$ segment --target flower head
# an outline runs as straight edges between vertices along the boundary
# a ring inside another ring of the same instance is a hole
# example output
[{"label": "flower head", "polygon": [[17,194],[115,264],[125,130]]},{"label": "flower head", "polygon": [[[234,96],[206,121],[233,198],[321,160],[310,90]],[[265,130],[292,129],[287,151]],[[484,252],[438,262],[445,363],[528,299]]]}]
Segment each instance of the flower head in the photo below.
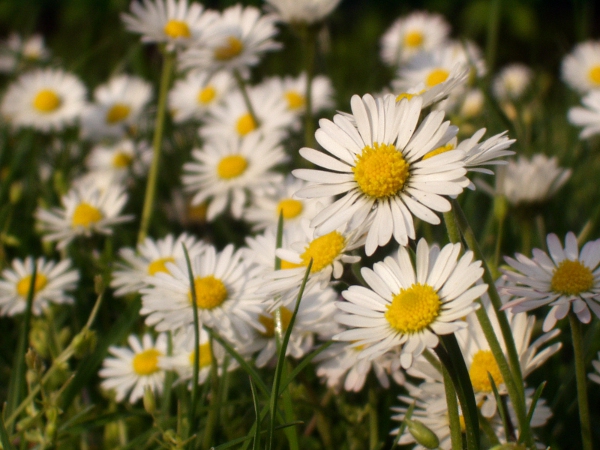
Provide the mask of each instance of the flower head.
[{"label": "flower head", "polygon": [[322,20],[332,12],[342,0],[265,0],[274,11],[280,20],[289,23],[295,24],[300,23],[311,24]]},{"label": "flower head", "polygon": [[584,107],[574,107],[570,109],[569,108],[568,117],[569,122],[577,126],[584,127],[579,135],[581,139],[585,139],[595,135],[600,134],[600,90],[596,90],[589,93],[582,98],[582,103]]},{"label": "flower head", "polygon": [[600,88],[600,41],[587,41],[578,44],[563,60],[561,70],[561,74],[564,81],[572,88],[583,94],[592,90]]}]

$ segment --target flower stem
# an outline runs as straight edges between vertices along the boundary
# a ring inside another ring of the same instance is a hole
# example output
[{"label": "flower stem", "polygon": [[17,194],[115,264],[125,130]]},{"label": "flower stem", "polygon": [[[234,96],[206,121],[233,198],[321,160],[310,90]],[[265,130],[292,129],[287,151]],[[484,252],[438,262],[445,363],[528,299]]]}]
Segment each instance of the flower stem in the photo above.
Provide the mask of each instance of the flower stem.
[{"label": "flower stem", "polygon": [[569,319],[572,337],[572,341],[574,350],[574,356],[579,413],[581,426],[582,450],[592,450],[592,439],[590,423],[589,406],[588,402],[584,356],[582,341],[582,337],[581,324],[573,311],[569,312]]},{"label": "flower stem", "polygon": [[245,81],[238,70],[234,70],[233,73],[239,88],[242,95],[247,109],[253,120],[257,128],[260,124],[258,117],[252,105],[248,92]]},{"label": "flower stem", "polygon": [[315,68],[316,40],[317,28],[308,25],[303,31],[303,37],[305,52],[306,87],[305,94],[305,106],[304,125],[305,137],[304,141],[306,147],[313,148],[316,146],[314,125],[312,106],[312,84],[314,76]]},{"label": "flower stem", "polygon": [[463,446],[462,439],[462,434],[456,392],[451,377],[446,368],[442,364],[442,373],[444,384],[451,435],[451,444],[452,450],[462,450]]},{"label": "flower stem", "polygon": [[156,116],[153,140],[153,157],[151,166],[149,171],[143,208],[138,236],[138,244],[143,242],[147,235],[150,222],[153,213],[161,151],[167,101],[167,97],[175,55],[171,52],[164,52],[164,57],[160,84],[157,115]]},{"label": "flower stem", "polygon": [[378,448],[379,440],[379,429],[378,424],[379,422],[377,410],[377,395],[374,388],[370,387],[368,392],[369,406],[369,450],[375,450]]}]

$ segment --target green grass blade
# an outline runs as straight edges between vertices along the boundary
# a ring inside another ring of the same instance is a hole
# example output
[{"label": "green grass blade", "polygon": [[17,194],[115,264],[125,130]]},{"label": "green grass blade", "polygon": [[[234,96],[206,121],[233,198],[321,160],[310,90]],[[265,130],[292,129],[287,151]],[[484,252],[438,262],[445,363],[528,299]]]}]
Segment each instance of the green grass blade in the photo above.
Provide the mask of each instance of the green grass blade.
[{"label": "green grass blade", "polygon": [[399,441],[403,434],[407,426],[406,419],[410,419],[412,416],[415,406],[416,402],[413,402],[409,407],[405,415],[405,420],[403,420],[400,427],[399,428],[398,433],[394,441],[390,450],[394,450],[398,445]]},{"label": "green grass blade", "polygon": [[[235,446],[246,441],[248,441],[254,437],[250,435],[235,439],[223,444],[217,446],[211,447],[211,450],[222,450],[230,448]],[[279,430],[298,425],[304,424],[304,421],[293,421],[295,422],[286,423],[275,427],[275,430]],[[265,434],[267,430],[263,430],[260,434]]]},{"label": "green grass blade", "polygon": [[253,382],[251,377],[249,377],[254,409],[256,418],[255,425],[255,429],[253,445],[253,450],[260,450],[260,426],[261,420],[258,401],[256,389]]},{"label": "green grass blade", "polygon": [[498,391],[497,387],[493,378],[488,371],[488,378],[489,378],[493,393],[495,397],[497,406],[505,432],[505,437],[507,442],[511,439],[514,433],[513,432],[506,409],[505,403],[503,401]]},{"label": "green grass blade", "polygon": [[11,443],[6,429],[2,415],[1,413],[0,415],[0,443],[1,443],[4,450],[14,450],[14,448]]},{"label": "green grass blade", "polygon": [[[543,381],[538,387],[535,392],[533,397],[531,405],[528,411],[527,418],[527,423],[531,423],[532,418],[535,411],[535,409],[543,391],[547,383],[546,381]],[[520,438],[519,441],[520,443]]]}]

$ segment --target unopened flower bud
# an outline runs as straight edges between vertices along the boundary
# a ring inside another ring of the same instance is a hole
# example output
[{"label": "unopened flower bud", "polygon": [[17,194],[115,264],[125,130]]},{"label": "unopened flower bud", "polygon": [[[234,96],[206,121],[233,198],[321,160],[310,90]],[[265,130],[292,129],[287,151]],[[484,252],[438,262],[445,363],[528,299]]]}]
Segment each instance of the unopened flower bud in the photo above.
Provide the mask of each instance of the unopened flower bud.
[{"label": "unopened flower bud", "polygon": [[435,449],[439,447],[439,439],[435,433],[429,428],[420,421],[412,419],[404,419],[405,422],[410,433],[414,438],[417,443],[428,449]]},{"label": "unopened flower bud", "polygon": [[74,357],[81,358],[94,349],[97,342],[97,338],[96,333],[92,330],[85,328],[73,338]]},{"label": "unopened flower bud", "polygon": [[506,197],[499,195],[494,198],[494,204],[493,208],[494,216],[499,222],[503,221],[507,214],[508,206]]},{"label": "unopened flower bud", "polygon": [[22,195],[23,190],[23,186],[21,182],[13,182],[10,187],[9,194],[9,199],[10,203],[14,205],[14,204],[18,203]]},{"label": "unopened flower bud", "polygon": [[156,402],[154,394],[152,388],[147,385],[144,387],[143,402],[144,408],[148,414],[152,415],[156,410]]}]

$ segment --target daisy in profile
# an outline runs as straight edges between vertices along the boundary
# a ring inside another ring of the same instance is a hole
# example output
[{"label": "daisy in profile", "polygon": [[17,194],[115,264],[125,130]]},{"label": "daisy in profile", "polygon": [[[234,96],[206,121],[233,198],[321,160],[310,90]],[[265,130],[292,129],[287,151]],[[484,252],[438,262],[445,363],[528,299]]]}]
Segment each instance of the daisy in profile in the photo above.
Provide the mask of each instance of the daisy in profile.
[{"label": "daisy in profile", "polygon": [[330,14],[337,6],[341,0],[266,0],[267,6],[274,10],[275,13],[281,21],[292,24],[310,24],[321,21]]},{"label": "daisy in profile", "polygon": [[244,72],[247,67],[254,66],[260,61],[260,57],[267,51],[276,50],[282,46],[272,39],[277,34],[276,19],[275,15],[263,15],[258,8],[251,6],[243,7],[240,3],[224,10],[220,16],[209,24],[195,44],[181,55],[180,60],[182,68],[191,68],[204,70],[212,72],[223,70],[229,71],[238,70]]},{"label": "daisy in profile", "polygon": [[582,127],[583,128],[579,136],[583,140],[595,135],[600,134],[600,90],[595,90],[586,95],[582,99],[583,107],[574,107],[568,110],[568,119],[571,124]]},{"label": "daisy in profile", "polygon": [[480,261],[473,261],[473,253],[469,250],[459,260],[460,244],[448,244],[441,249],[435,245],[430,248],[425,239],[418,241],[416,256],[416,274],[406,247],[400,247],[395,257],[389,256],[374,265],[373,269],[363,268],[361,273],[369,288],[361,286],[352,286],[341,294],[347,302],[338,302],[337,307],[344,312],[337,315],[335,320],[351,328],[335,336],[334,340],[351,341],[357,346],[365,345],[360,357],[371,359],[392,350],[400,350],[400,362],[403,368],[411,367],[413,361],[427,348],[435,348],[439,341],[438,335],[454,333],[468,325],[462,318],[479,307],[475,300],[488,289],[486,284],[472,285],[480,280],[483,273]]},{"label": "daisy in profile", "polygon": [[134,0],[131,4],[131,13],[120,15],[128,31],[142,34],[142,42],[153,43],[163,43],[167,45],[167,49],[171,51],[178,47],[190,45],[195,40],[199,38],[205,28],[219,15],[215,12],[205,11],[201,3],[193,2],[190,6],[187,0],[146,0],[140,1]]},{"label": "daisy in profile", "polygon": [[417,11],[405,17],[401,17],[395,21],[381,38],[381,57],[384,62],[391,66],[396,66],[407,61],[419,52],[430,51],[443,45],[448,38],[450,27],[445,19],[440,15],[421,11]]},{"label": "daisy in profile", "polygon": [[589,379],[596,383],[600,384],[600,351],[598,354],[598,359],[591,362],[595,370],[595,373],[591,373],[588,375]]},{"label": "daisy in profile", "polygon": [[600,88],[600,41],[587,41],[579,44],[563,59],[561,69],[561,74],[564,81],[573,89],[581,93],[585,93]]},{"label": "daisy in profile", "polygon": [[62,207],[54,207],[50,209],[38,208],[35,214],[41,230],[44,234],[43,241],[58,241],[57,249],[63,249],[77,236],[89,237],[93,234],[101,234],[108,235],[112,234],[112,226],[132,220],[132,216],[120,214],[127,201],[127,195],[119,185],[111,185],[104,190],[92,185],[81,185],[73,188],[61,199]]},{"label": "daisy in profile", "polygon": [[160,394],[163,388],[165,372],[160,366],[160,361],[167,353],[167,335],[161,332],[155,340],[148,334],[144,334],[141,339],[135,335],[129,335],[128,340],[128,347],[111,346],[108,350],[111,356],[105,359],[99,373],[100,378],[102,378],[101,385],[103,389],[115,392],[115,398],[117,402],[121,402],[127,398],[130,404],[133,404],[143,396],[145,386],[149,386],[155,394]]},{"label": "daisy in profile", "polygon": [[[77,270],[71,270],[71,261],[66,259],[58,263],[39,258],[35,262],[32,257],[27,257],[24,261],[17,259],[12,260],[12,268],[5,268],[2,272],[0,280],[0,316],[6,315],[11,316],[22,313],[25,309],[30,287],[33,281],[34,289],[32,311],[33,315],[41,315],[50,304],[68,304],[73,302],[73,298],[65,293],[74,289],[79,279],[79,274]],[[35,280],[32,280],[34,263],[37,270]]]},{"label": "daisy in profile", "polygon": [[354,95],[351,100],[352,116],[337,114],[332,121],[322,119],[315,135],[316,139],[330,155],[310,148],[301,148],[300,153],[305,159],[327,170],[299,169],[292,171],[296,177],[312,183],[296,193],[298,197],[317,198],[343,194],[341,198],[322,210],[311,222],[318,235],[324,235],[345,224],[355,229],[370,223],[367,234],[365,252],[371,256],[377,247],[386,245],[393,235],[396,241],[402,245],[415,238],[413,215],[429,223],[437,224],[441,221],[434,211],[442,212],[449,211],[451,207],[444,195],[458,195],[469,182],[465,177],[464,152],[453,149],[425,160],[426,154],[449,143],[458,129],[443,121],[444,113],[440,111],[432,112],[419,123],[422,99],[418,97],[396,103],[395,97],[391,95],[376,99],[369,95],[362,97]]},{"label": "daisy in profile", "polygon": [[129,129],[137,124],[144,109],[152,97],[152,89],[150,84],[138,77],[126,75],[120,75],[110,79],[107,83],[95,88],[94,97],[95,102],[87,107],[82,118],[82,135],[94,139],[99,139],[107,137],[118,138],[124,137]]},{"label": "daisy in profile", "polygon": [[514,63],[503,68],[494,79],[492,86],[492,90],[496,98],[501,102],[508,101],[514,102],[520,100],[531,85],[533,78],[533,73],[530,68],[522,64]]},{"label": "daisy in profile", "polygon": [[151,286],[149,277],[161,272],[169,273],[166,263],[172,263],[176,261],[185,260],[184,245],[187,250],[191,259],[202,253],[205,248],[205,244],[194,237],[184,233],[175,238],[171,233],[162,239],[156,240],[148,237],[134,249],[130,248],[123,248],[119,252],[122,262],[118,263],[110,285],[116,290],[114,296],[121,296],[131,293],[138,293],[142,288]]},{"label": "daisy in profile", "polygon": [[232,89],[233,78],[228,72],[219,72],[213,75],[207,72],[195,71],[190,71],[184,79],[177,80],[170,92],[168,98],[170,110],[175,122],[182,122],[193,119],[198,120],[203,119],[214,106],[220,103],[225,94]]},{"label": "daisy in profile", "polygon": [[275,166],[283,162],[286,156],[276,136],[271,135],[264,137],[259,134],[251,134],[243,139],[231,138],[216,138],[205,143],[202,149],[194,149],[192,153],[194,161],[186,163],[184,167],[183,183],[186,189],[194,194],[192,205],[198,205],[210,199],[207,214],[207,220],[211,221],[219,214],[229,208],[234,218],[241,218],[244,207],[249,197],[250,191],[254,195],[259,195],[273,184],[282,181],[282,175],[270,170]]},{"label": "daisy in profile", "polygon": [[14,82],[9,85],[3,98],[0,109],[4,118],[16,127],[31,127],[44,132],[59,131],[75,123],[82,113],[86,99],[86,89],[79,79],[71,74],[59,69],[39,69],[22,75]]},{"label": "daisy in profile", "polygon": [[550,304],[550,310],[544,321],[543,331],[552,330],[558,320],[563,319],[571,309],[581,322],[589,323],[592,317],[591,313],[600,318],[600,240],[590,241],[579,252],[576,236],[570,231],[566,236],[564,249],[556,234],[549,234],[546,239],[550,255],[538,249],[533,249],[533,260],[521,254],[516,254],[515,259],[505,256],[505,260],[513,270],[504,270],[510,284],[503,290],[516,297],[503,307],[508,308],[514,313],[529,311]]}]

